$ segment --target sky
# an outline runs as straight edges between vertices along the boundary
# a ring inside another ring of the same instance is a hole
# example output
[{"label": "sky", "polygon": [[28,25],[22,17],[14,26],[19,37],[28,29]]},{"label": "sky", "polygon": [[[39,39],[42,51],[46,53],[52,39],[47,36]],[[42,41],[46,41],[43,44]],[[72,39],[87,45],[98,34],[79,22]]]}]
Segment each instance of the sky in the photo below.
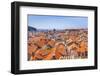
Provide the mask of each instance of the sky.
[{"label": "sky", "polygon": [[30,26],[34,27],[38,29],[72,29],[87,28],[88,26],[88,17],[74,16],[60,16],[46,15],[28,15],[28,26]]}]

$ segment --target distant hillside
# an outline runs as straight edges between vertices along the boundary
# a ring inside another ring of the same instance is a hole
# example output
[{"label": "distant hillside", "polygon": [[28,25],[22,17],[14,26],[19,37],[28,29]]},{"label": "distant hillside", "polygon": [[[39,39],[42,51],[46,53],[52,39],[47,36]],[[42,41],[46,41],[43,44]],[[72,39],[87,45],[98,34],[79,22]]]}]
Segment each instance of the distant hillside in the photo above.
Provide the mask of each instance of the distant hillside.
[{"label": "distant hillside", "polygon": [[48,32],[48,30],[46,29],[38,29],[34,27],[28,26],[28,31],[33,32]]},{"label": "distant hillside", "polygon": [[29,26],[28,27],[28,31],[32,32],[37,31],[37,29],[33,27]]}]

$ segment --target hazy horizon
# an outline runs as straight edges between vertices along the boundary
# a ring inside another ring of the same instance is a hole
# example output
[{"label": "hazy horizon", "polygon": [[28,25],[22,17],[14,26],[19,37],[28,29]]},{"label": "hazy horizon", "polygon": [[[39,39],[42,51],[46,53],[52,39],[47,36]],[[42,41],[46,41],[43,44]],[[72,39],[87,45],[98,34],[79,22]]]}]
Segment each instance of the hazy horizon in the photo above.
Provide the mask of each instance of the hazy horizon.
[{"label": "hazy horizon", "polygon": [[74,16],[58,16],[44,15],[28,15],[28,26],[29,26],[39,29],[48,29],[52,30],[55,29],[59,30],[68,29],[87,29],[88,27],[88,17],[84,17]]}]

